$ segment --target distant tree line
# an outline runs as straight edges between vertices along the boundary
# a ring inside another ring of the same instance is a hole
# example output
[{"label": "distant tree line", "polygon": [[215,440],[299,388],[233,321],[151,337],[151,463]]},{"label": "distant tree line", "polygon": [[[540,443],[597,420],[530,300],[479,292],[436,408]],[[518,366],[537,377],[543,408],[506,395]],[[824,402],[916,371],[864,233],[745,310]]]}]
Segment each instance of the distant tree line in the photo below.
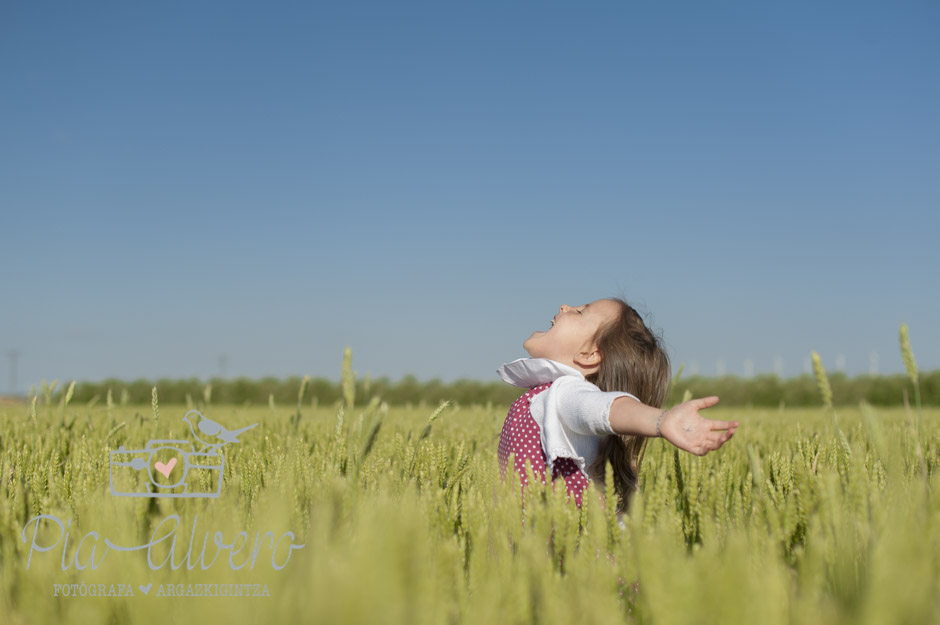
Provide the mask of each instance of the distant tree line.
[{"label": "distant tree line", "polygon": [[[781,379],[774,375],[761,375],[746,379],[733,376],[710,378],[695,376],[680,380],[670,389],[668,403],[678,403],[688,389],[694,397],[719,395],[722,405],[747,406],[778,406],[782,403],[786,406],[802,407],[821,405],[821,400],[815,377],[808,375],[786,379]],[[841,373],[828,374],[834,405],[858,405],[862,400],[876,406],[894,406],[902,404],[906,393],[911,404],[915,403],[911,378],[904,374],[875,376],[863,375],[851,378]],[[923,405],[940,406],[940,371],[920,372],[919,383]]]},{"label": "distant tree line", "polygon": [[[215,404],[263,404],[296,405],[302,381],[300,377],[281,379],[268,377],[261,379],[238,378],[232,379],[213,378],[207,382],[195,378],[123,381],[114,379],[76,384],[71,402],[104,402],[110,390],[113,403],[150,404],[153,386],[157,387],[160,403],[183,404],[189,402],[198,405],[208,402]],[[751,378],[729,376],[718,378],[696,376],[679,379],[670,389],[667,404],[679,403],[688,389],[693,397],[718,395],[725,406],[815,406],[821,403],[815,379],[808,375],[783,380],[774,375],[761,375]],[[522,393],[519,389],[499,381],[484,382],[464,379],[446,383],[436,379],[422,382],[410,375],[394,382],[385,378],[356,380],[356,399],[358,404],[377,396],[391,405],[434,404],[447,400],[464,405],[479,404],[508,405]],[[837,372],[829,376],[835,405],[854,405],[863,400],[873,405],[900,405],[906,392],[913,403],[913,386],[910,378],[904,375],[848,377]],[[321,378],[309,380],[302,402],[329,405],[342,400],[342,383]],[[923,405],[940,406],[940,371],[919,374],[919,382]],[[55,389],[56,397],[65,392],[62,386]]]}]

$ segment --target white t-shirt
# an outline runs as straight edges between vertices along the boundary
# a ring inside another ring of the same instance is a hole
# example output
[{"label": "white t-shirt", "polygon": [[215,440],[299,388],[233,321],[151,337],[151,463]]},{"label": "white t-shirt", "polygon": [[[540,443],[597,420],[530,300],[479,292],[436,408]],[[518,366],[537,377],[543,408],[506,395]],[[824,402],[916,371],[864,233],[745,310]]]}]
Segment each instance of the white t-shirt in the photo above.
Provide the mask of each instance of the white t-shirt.
[{"label": "white t-shirt", "polygon": [[540,429],[542,447],[547,459],[547,471],[550,475],[555,459],[559,457],[572,458],[585,475],[596,457],[600,440],[605,436],[615,434],[609,423],[610,406],[617,397],[630,397],[639,401],[634,395],[624,392],[605,392],[586,380],[578,370],[553,360],[538,358],[521,358],[501,366],[497,371],[499,377],[508,383],[521,388],[531,388],[551,381],[551,387],[530,398],[530,412]]}]

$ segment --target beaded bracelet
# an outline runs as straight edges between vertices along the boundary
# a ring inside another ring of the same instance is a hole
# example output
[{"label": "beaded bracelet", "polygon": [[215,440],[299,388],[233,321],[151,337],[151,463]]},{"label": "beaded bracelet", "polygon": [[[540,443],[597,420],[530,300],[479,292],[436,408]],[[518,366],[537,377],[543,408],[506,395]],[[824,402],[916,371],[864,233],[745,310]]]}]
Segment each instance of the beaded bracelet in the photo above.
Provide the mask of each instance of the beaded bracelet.
[{"label": "beaded bracelet", "polygon": [[660,414],[657,420],[656,425],[656,436],[658,437],[662,437],[661,431],[660,430],[661,422],[663,417],[667,411],[668,410],[663,410]]}]

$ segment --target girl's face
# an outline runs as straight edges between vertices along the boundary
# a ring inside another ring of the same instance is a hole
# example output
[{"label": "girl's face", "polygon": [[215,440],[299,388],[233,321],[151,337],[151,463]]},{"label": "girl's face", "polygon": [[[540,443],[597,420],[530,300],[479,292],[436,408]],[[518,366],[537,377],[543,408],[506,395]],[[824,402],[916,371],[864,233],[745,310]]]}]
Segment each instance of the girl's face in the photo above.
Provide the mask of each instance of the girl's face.
[{"label": "girl's face", "polygon": [[611,300],[602,299],[580,306],[574,307],[562,305],[552,320],[552,324],[548,331],[535,331],[522,345],[532,358],[547,358],[576,368],[586,373],[595,370],[601,359],[594,340],[600,327],[614,320],[619,313],[619,305]]}]

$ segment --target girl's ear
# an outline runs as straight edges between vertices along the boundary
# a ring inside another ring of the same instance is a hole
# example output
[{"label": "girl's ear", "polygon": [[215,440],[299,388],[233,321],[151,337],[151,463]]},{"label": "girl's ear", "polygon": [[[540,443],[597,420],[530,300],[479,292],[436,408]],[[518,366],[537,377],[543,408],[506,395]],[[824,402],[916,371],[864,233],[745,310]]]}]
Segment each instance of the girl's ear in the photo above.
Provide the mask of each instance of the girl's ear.
[{"label": "girl's ear", "polygon": [[603,357],[595,345],[588,351],[579,352],[574,358],[573,361],[582,368],[589,369],[599,366]]}]

